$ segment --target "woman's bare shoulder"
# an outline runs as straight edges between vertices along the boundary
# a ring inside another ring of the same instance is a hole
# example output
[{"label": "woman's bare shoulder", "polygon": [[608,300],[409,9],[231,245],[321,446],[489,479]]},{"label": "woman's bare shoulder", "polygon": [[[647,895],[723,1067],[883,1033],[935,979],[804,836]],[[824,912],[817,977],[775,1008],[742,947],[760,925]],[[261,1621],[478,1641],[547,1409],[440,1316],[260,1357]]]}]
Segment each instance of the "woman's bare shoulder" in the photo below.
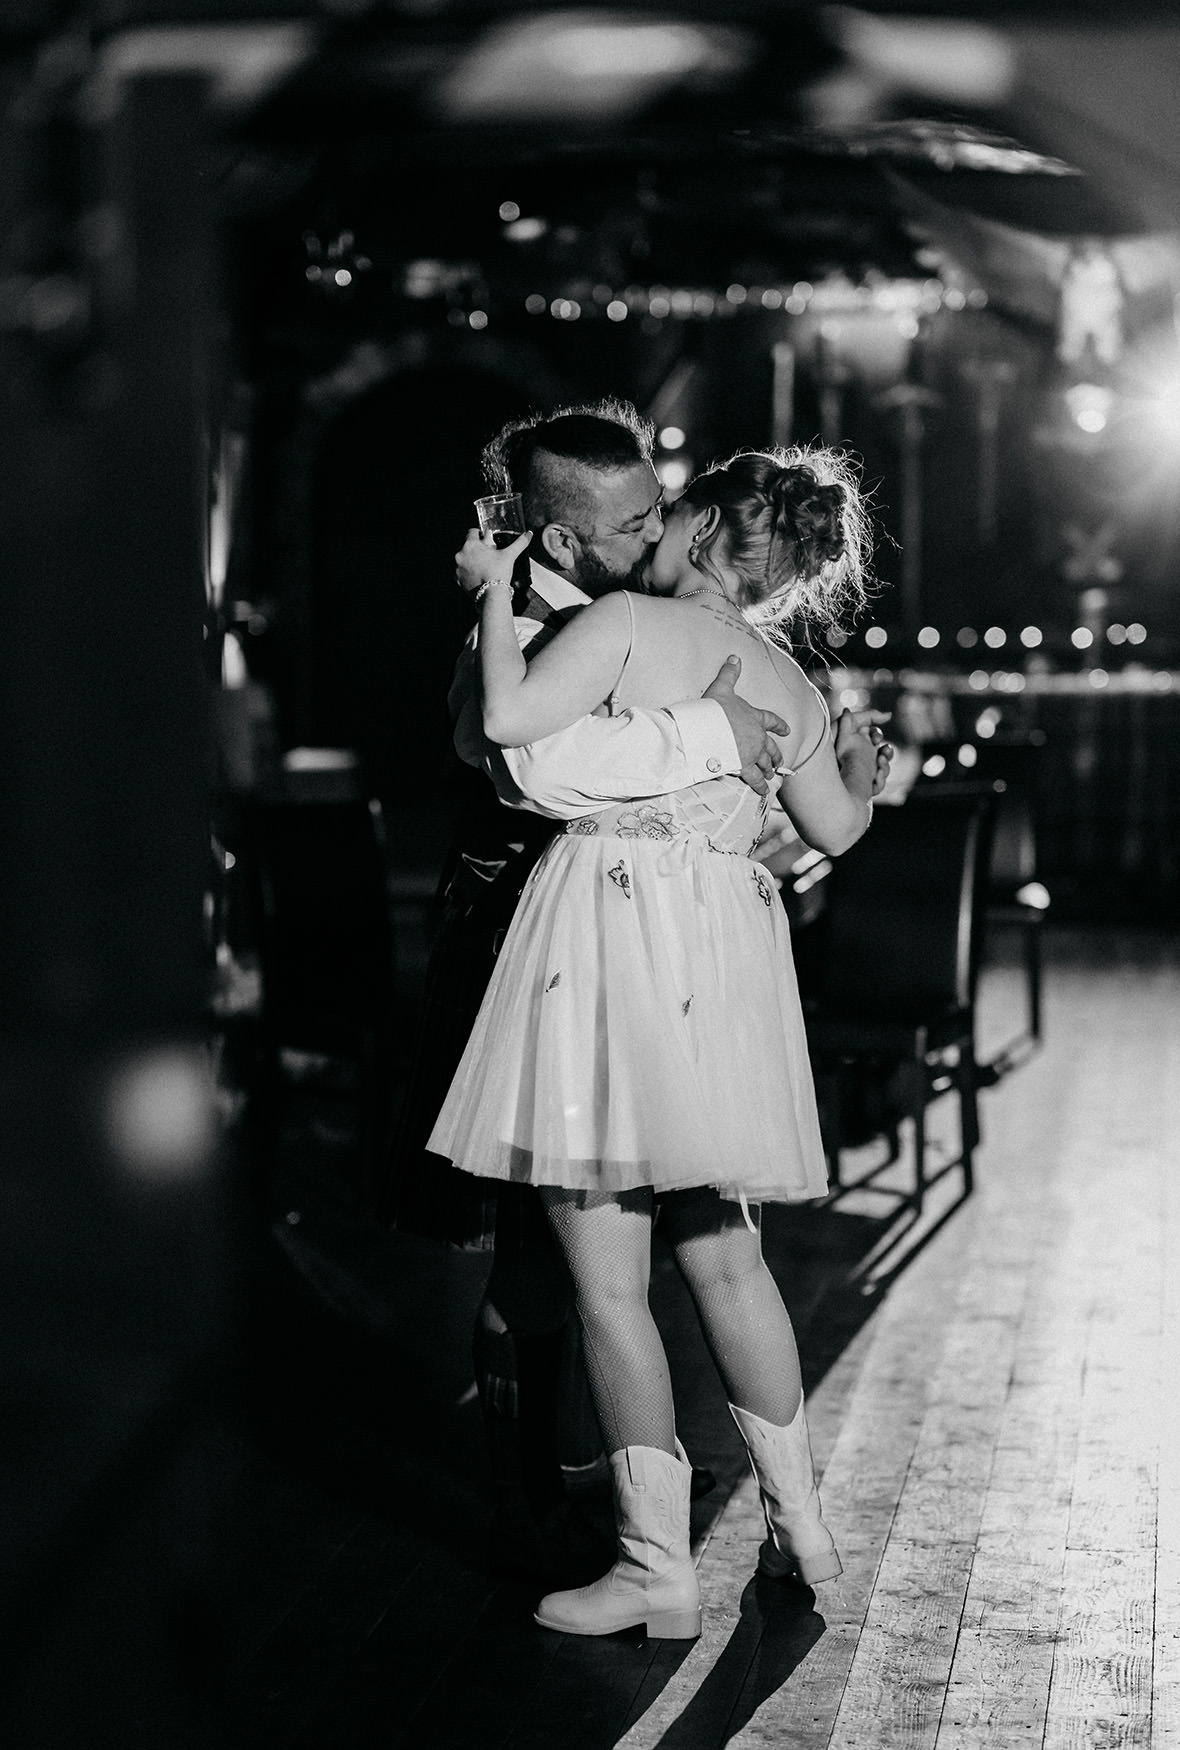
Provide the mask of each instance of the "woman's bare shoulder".
[{"label": "woman's bare shoulder", "polygon": [[809,676],[800,663],[789,651],[768,641],[767,648],[771,664],[781,683],[795,699],[814,698],[821,696],[814,680]]}]

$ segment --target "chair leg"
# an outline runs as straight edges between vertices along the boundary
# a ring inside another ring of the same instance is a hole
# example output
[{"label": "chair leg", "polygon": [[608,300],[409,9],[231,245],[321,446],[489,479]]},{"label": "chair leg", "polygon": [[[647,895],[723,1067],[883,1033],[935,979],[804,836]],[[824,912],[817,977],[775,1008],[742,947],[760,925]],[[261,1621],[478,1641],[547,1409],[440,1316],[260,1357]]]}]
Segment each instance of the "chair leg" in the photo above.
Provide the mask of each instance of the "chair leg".
[{"label": "chair leg", "polygon": [[978,1147],[981,1140],[981,1129],[977,1094],[979,1077],[973,1045],[969,1043],[961,1048],[957,1079],[959,1083],[965,1142],[971,1152]]},{"label": "chair leg", "polygon": [[974,1188],[973,1153],[981,1141],[977,1092],[977,1069],[972,1045],[968,1044],[961,1051],[957,1077],[960,1096],[962,1163],[965,1195],[969,1195]]},{"label": "chair leg", "polygon": [[918,1215],[922,1211],[926,1187],[925,1164],[926,1141],[925,1116],[927,1102],[929,1069],[926,1059],[925,1038],[924,1033],[915,1052],[913,1070],[912,1114],[914,1138],[914,1163],[915,1183],[911,1201]]},{"label": "chair leg", "polygon": [[1040,933],[1040,924],[1033,924],[1025,928],[1026,967],[1028,988],[1028,1009],[1030,1038],[1039,1043],[1041,1035],[1041,979],[1042,975]]}]

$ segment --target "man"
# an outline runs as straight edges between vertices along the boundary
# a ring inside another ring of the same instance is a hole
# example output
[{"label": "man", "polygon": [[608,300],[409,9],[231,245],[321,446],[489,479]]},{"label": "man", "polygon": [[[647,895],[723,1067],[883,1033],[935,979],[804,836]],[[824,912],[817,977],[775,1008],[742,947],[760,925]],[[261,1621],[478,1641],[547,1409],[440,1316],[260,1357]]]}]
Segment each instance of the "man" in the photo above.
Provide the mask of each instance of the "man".
[{"label": "man", "polygon": [[[468,1247],[493,1246],[493,1265],[474,1333],[475,1371],[497,1492],[493,1552],[498,1566],[548,1579],[563,1572],[569,1548],[553,1530],[560,1523],[563,1486],[558,1449],[558,1395],[571,1293],[533,1187],[471,1179],[435,1157],[422,1169],[422,1147],[464,1047],[523,884],[560,821],[591,813],[613,800],[667,793],[724,773],[739,774],[762,794],[778,757],[767,731],[787,729],[773,714],[756,711],[735,695],[736,661],[727,664],[703,697],[663,710],[637,708],[609,718],[592,716],[530,748],[494,749],[482,735],[473,640],[458,663],[450,698],[457,752],[491,778],[496,792],[468,816],[445,875],[444,916],[431,960],[422,1026],[401,1133],[392,1214],[399,1226]],[[533,540],[513,601],[523,650],[534,653],[586,601],[616,588],[642,588],[648,558],[662,531],[662,490],[651,460],[652,428],[627,403],[608,401],[511,423],[488,446],[482,459],[490,491],[520,491]]]}]

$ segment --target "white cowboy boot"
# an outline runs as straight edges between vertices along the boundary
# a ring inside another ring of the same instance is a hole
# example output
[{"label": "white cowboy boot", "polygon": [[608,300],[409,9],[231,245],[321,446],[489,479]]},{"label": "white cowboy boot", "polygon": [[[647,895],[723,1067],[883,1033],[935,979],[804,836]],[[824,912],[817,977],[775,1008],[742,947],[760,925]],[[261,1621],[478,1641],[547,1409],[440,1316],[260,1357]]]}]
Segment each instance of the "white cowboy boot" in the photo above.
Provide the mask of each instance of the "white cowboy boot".
[{"label": "white cowboy boot", "polygon": [[808,1585],[835,1578],[843,1571],[831,1534],[823,1520],[816,1484],[802,1399],[792,1422],[784,1427],[776,1426],[731,1403],[729,1407],[744,1440],[759,1489],[770,1537],[760,1546],[758,1571],[778,1579],[791,1573]]},{"label": "white cowboy boot", "polygon": [[542,1599],[534,1618],[540,1626],[571,1634],[601,1636],[643,1625],[651,1638],[693,1639],[701,1633],[700,1593],[689,1544],[691,1468],[679,1442],[676,1457],[651,1447],[631,1446],[610,1455],[619,1556],[609,1573],[589,1586],[550,1594]]}]

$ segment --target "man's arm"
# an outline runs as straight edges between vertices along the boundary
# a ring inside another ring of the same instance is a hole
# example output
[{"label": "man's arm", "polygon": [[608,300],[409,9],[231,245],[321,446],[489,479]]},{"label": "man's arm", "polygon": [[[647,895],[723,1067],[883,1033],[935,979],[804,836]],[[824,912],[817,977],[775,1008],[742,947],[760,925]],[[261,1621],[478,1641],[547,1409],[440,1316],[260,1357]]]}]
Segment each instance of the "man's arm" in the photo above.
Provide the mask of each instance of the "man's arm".
[{"label": "man's arm", "polygon": [[734,739],[720,706],[702,698],[666,710],[634,707],[614,717],[589,716],[542,740],[516,748],[498,750],[503,768],[527,807],[558,819],[569,819],[597,811],[612,802],[665,794],[725,773],[736,774],[741,766]]},{"label": "man's arm", "polygon": [[473,691],[474,672],[466,652],[450,697],[456,721],[455,744],[462,758],[485,769],[503,802],[558,819],[577,818],[613,802],[672,792],[719,775],[739,775],[763,795],[779,754],[767,731],[786,732],[786,725],[772,713],[756,710],[734,693],[741,661],[731,657],[703,697],[663,709],[635,707],[613,718],[589,716],[543,740],[514,749],[496,749],[482,737],[480,715]]}]

